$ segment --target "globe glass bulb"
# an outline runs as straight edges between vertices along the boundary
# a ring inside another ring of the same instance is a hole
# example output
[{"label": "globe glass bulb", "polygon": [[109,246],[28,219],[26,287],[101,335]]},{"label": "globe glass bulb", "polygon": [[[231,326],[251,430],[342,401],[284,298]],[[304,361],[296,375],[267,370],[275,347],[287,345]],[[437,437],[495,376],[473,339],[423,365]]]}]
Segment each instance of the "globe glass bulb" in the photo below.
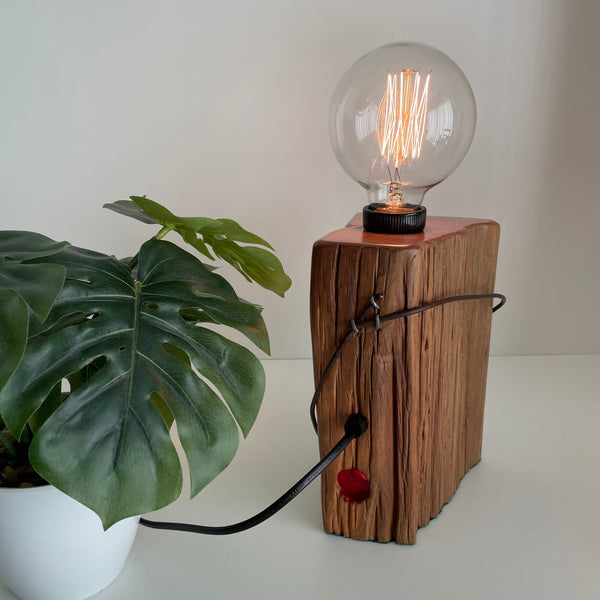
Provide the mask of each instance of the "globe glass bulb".
[{"label": "globe glass bulb", "polygon": [[420,206],[425,192],[443,180],[457,167],[470,146],[475,131],[476,109],[474,95],[467,79],[459,67],[444,53],[432,47],[418,43],[393,43],[373,50],[354,63],[341,79],[334,91],[330,106],[329,127],[331,141],[336,157],[346,172],[367,190],[369,203],[383,203],[383,210],[400,211],[405,205]]}]

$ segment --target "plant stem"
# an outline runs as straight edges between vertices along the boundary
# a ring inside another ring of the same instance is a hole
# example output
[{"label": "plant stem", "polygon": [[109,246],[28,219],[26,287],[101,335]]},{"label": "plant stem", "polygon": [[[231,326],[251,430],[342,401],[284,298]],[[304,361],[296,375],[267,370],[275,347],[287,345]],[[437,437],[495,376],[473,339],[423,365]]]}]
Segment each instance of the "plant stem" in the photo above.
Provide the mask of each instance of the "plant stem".
[{"label": "plant stem", "polygon": [[171,231],[175,228],[172,226],[166,225],[161,228],[161,230],[153,237],[158,240],[162,239],[165,236]]}]

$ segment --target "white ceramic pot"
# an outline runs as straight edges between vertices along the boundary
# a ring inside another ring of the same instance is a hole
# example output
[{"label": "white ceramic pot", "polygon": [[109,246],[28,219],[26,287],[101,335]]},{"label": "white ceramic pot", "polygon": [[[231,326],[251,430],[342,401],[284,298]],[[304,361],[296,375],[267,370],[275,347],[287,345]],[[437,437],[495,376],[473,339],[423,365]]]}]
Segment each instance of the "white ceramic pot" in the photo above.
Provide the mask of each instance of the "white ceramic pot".
[{"label": "white ceramic pot", "polygon": [[104,532],[99,517],[89,509],[51,486],[16,489],[0,488],[0,578],[20,600],[82,600],[98,592],[112,582],[121,572],[134,541],[139,521],[138,517],[127,518]]}]

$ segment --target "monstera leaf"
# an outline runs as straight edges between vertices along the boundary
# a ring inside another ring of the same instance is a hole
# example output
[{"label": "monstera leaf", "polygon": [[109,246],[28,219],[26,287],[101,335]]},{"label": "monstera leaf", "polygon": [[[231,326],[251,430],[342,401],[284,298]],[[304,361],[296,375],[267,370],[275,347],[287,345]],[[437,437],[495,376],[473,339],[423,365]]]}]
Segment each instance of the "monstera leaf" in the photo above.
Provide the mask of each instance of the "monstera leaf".
[{"label": "monstera leaf", "polygon": [[[177,232],[183,239],[206,257],[214,259],[208,247],[213,249],[214,254],[229,263],[249,281],[254,281],[266,289],[273,291],[283,297],[291,284],[291,280],[284,271],[280,261],[272,252],[257,246],[263,246],[272,250],[271,246],[262,238],[244,229],[232,219],[213,219],[201,217],[178,217],[163,206],[145,197],[131,195],[130,199],[103,205],[107,208],[145,223],[161,224],[163,228],[157,237],[161,237],[172,231]],[[238,242],[252,245],[242,247]]]},{"label": "monstera leaf", "polygon": [[52,257],[52,262],[66,268],[65,284],[44,324],[31,320],[30,337],[23,360],[0,394],[0,414],[15,437],[56,397],[55,391],[63,378],[71,381],[71,393],[38,429],[29,452],[33,468],[52,484],[97,512],[106,528],[122,518],[160,508],[179,496],[182,484],[181,467],[168,431],[173,421],[188,460],[193,496],[228,465],[238,446],[238,425],[246,436],[256,418],[264,390],[264,372],[258,359],[248,350],[216,332],[214,323],[236,328],[260,346],[269,349],[260,308],[240,300],[225,279],[207,269],[197,258],[167,241],[153,239],[142,245],[136,269],[112,257],[71,246]]},{"label": "monstera leaf", "polygon": [[24,353],[28,335],[29,317],[29,308],[40,322],[44,321],[63,285],[65,274],[65,267],[55,264],[31,264],[32,260],[53,255],[68,246],[68,242],[56,242],[40,234],[24,231],[0,231],[0,390],[4,386],[18,365]]}]

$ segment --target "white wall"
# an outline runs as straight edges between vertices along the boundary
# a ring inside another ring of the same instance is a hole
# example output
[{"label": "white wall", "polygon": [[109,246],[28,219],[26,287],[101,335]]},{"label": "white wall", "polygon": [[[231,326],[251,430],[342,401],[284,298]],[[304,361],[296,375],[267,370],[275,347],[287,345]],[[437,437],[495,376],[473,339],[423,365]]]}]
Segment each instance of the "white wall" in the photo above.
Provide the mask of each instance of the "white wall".
[{"label": "white wall", "polygon": [[102,203],[141,193],[169,205],[176,214],[233,218],[272,241],[295,283],[284,302],[254,286],[239,285],[242,295],[264,305],[275,357],[309,356],[308,293],[311,244],[328,231],[341,227],[364,204],[364,192],[343,173],[330,150],[327,132],[328,102],[336,82],[353,61],[372,48],[395,40],[414,40],[432,44],[452,56],[470,78],[478,103],[478,128],[471,151],[453,176],[425,197],[430,213],[494,218],[503,226],[496,288],[509,296],[509,305],[494,317],[493,354],[600,353],[600,274],[598,245],[600,214],[597,190],[600,89],[599,4],[592,0],[358,0],[261,0],[228,2],[120,0],[98,2],[49,0],[5,2],[0,5],[0,180],[3,228],[31,229],[107,252],[125,256],[150,233],[145,227],[102,209]]}]

